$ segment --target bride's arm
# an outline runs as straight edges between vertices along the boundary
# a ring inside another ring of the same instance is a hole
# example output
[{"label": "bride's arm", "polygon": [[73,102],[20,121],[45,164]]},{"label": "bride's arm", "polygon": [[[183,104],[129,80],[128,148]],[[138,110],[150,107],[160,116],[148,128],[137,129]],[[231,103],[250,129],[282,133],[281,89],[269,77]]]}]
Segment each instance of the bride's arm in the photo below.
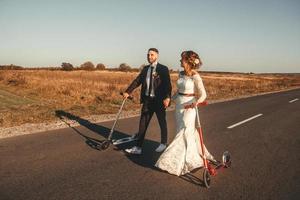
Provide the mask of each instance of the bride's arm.
[{"label": "bride's arm", "polygon": [[206,91],[204,87],[202,79],[198,73],[197,72],[194,76],[194,80],[196,88],[198,91],[200,95],[201,96],[197,99],[197,103],[201,103],[206,99],[207,95]]},{"label": "bride's arm", "polygon": [[[175,101],[178,96],[179,90],[178,92],[178,88],[177,90],[173,95],[171,98],[172,101]],[[181,72],[179,72],[178,75],[178,80],[181,76]]]}]

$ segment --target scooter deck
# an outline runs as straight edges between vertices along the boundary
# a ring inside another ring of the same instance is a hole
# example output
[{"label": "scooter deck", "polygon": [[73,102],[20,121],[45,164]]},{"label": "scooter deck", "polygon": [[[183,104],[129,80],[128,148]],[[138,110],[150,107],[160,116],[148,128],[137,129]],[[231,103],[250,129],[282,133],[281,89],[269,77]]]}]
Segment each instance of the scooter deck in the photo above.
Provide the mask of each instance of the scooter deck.
[{"label": "scooter deck", "polygon": [[115,140],[112,140],[112,144],[114,145],[118,145],[131,142],[134,141],[138,140],[136,139],[138,138],[133,138],[130,136],[131,137],[127,137]]}]

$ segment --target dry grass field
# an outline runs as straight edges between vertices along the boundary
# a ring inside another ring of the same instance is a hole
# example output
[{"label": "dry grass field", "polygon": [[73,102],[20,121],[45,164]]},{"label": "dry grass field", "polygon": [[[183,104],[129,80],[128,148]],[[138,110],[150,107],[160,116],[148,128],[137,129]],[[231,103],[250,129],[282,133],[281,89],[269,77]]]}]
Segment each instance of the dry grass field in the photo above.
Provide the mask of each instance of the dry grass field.
[{"label": "dry grass field", "polygon": [[[0,70],[0,127],[10,127],[27,123],[33,123],[48,122],[58,119],[55,115],[55,111],[62,110],[81,117],[92,115],[98,115],[112,113],[116,113],[122,101],[122,99],[119,93],[127,88],[128,84],[137,76],[136,72],[87,71],[73,71],[69,72],[63,71],[35,70]],[[208,100],[217,100],[240,97],[250,95],[274,91],[278,91],[291,88],[300,87],[300,74],[253,74],[231,73],[222,73],[204,72],[201,73],[208,95]],[[135,110],[140,108],[139,101],[139,89],[134,92],[134,100],[127,103],[124,110]],[[175,84],[177,77],[177,73],[171,74],[173,88],[175,93]]]}]

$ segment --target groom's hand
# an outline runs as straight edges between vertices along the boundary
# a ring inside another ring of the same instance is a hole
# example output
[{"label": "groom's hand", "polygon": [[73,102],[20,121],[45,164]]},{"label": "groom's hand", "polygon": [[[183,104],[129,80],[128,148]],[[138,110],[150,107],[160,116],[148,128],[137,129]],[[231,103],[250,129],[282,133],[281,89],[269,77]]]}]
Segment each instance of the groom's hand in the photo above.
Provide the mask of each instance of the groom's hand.
[{"label": "groom's hand", "polygon": [[124,92],[123,95],[124,98],[128,98],[130,95],[128,93]]},{"label": "groom's hand", "polygon": [[170,98],[167,98],[163,100],[164,107],[167,108],[169,106],[170,102]]}]

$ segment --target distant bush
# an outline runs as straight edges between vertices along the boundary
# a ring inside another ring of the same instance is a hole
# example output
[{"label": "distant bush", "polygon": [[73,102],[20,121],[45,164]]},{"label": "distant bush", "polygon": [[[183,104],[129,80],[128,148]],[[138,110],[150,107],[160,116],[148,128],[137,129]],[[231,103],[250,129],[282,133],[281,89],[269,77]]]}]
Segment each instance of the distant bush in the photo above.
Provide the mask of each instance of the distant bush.
[{"label": "distant bush", "polygon": [[97,63],[96,69],[99,70],[105,70],[106,68],[106,66],[104,64],[100,63],[98,65]]},{"label": "distant bush", "polygon": [[93,63],[89,61],[87,62],[86,62],[81,65],[80,64],[80,69],[85,70],[91,71],[96,69],[95,68],[95,67]]},{"label": "distant bush", "polygon": [[131,71],[131,67],[127,64],[126,63],[122,63],[121,65],[120,63],[119,70],[122,71],[127,71],[125,72],[130,71]]},{"label": "distant bush", "polygon": [[74,70],[74,68],[72,64],[70,63],[66,63],[64,62],[61,64],[62,70],[66,71],[70,71]]},{"label": "distant bush", "polygon": [[11,64],[12,65],[0,65],[0,70],[20,70],[25,69],[23,67]]}]

